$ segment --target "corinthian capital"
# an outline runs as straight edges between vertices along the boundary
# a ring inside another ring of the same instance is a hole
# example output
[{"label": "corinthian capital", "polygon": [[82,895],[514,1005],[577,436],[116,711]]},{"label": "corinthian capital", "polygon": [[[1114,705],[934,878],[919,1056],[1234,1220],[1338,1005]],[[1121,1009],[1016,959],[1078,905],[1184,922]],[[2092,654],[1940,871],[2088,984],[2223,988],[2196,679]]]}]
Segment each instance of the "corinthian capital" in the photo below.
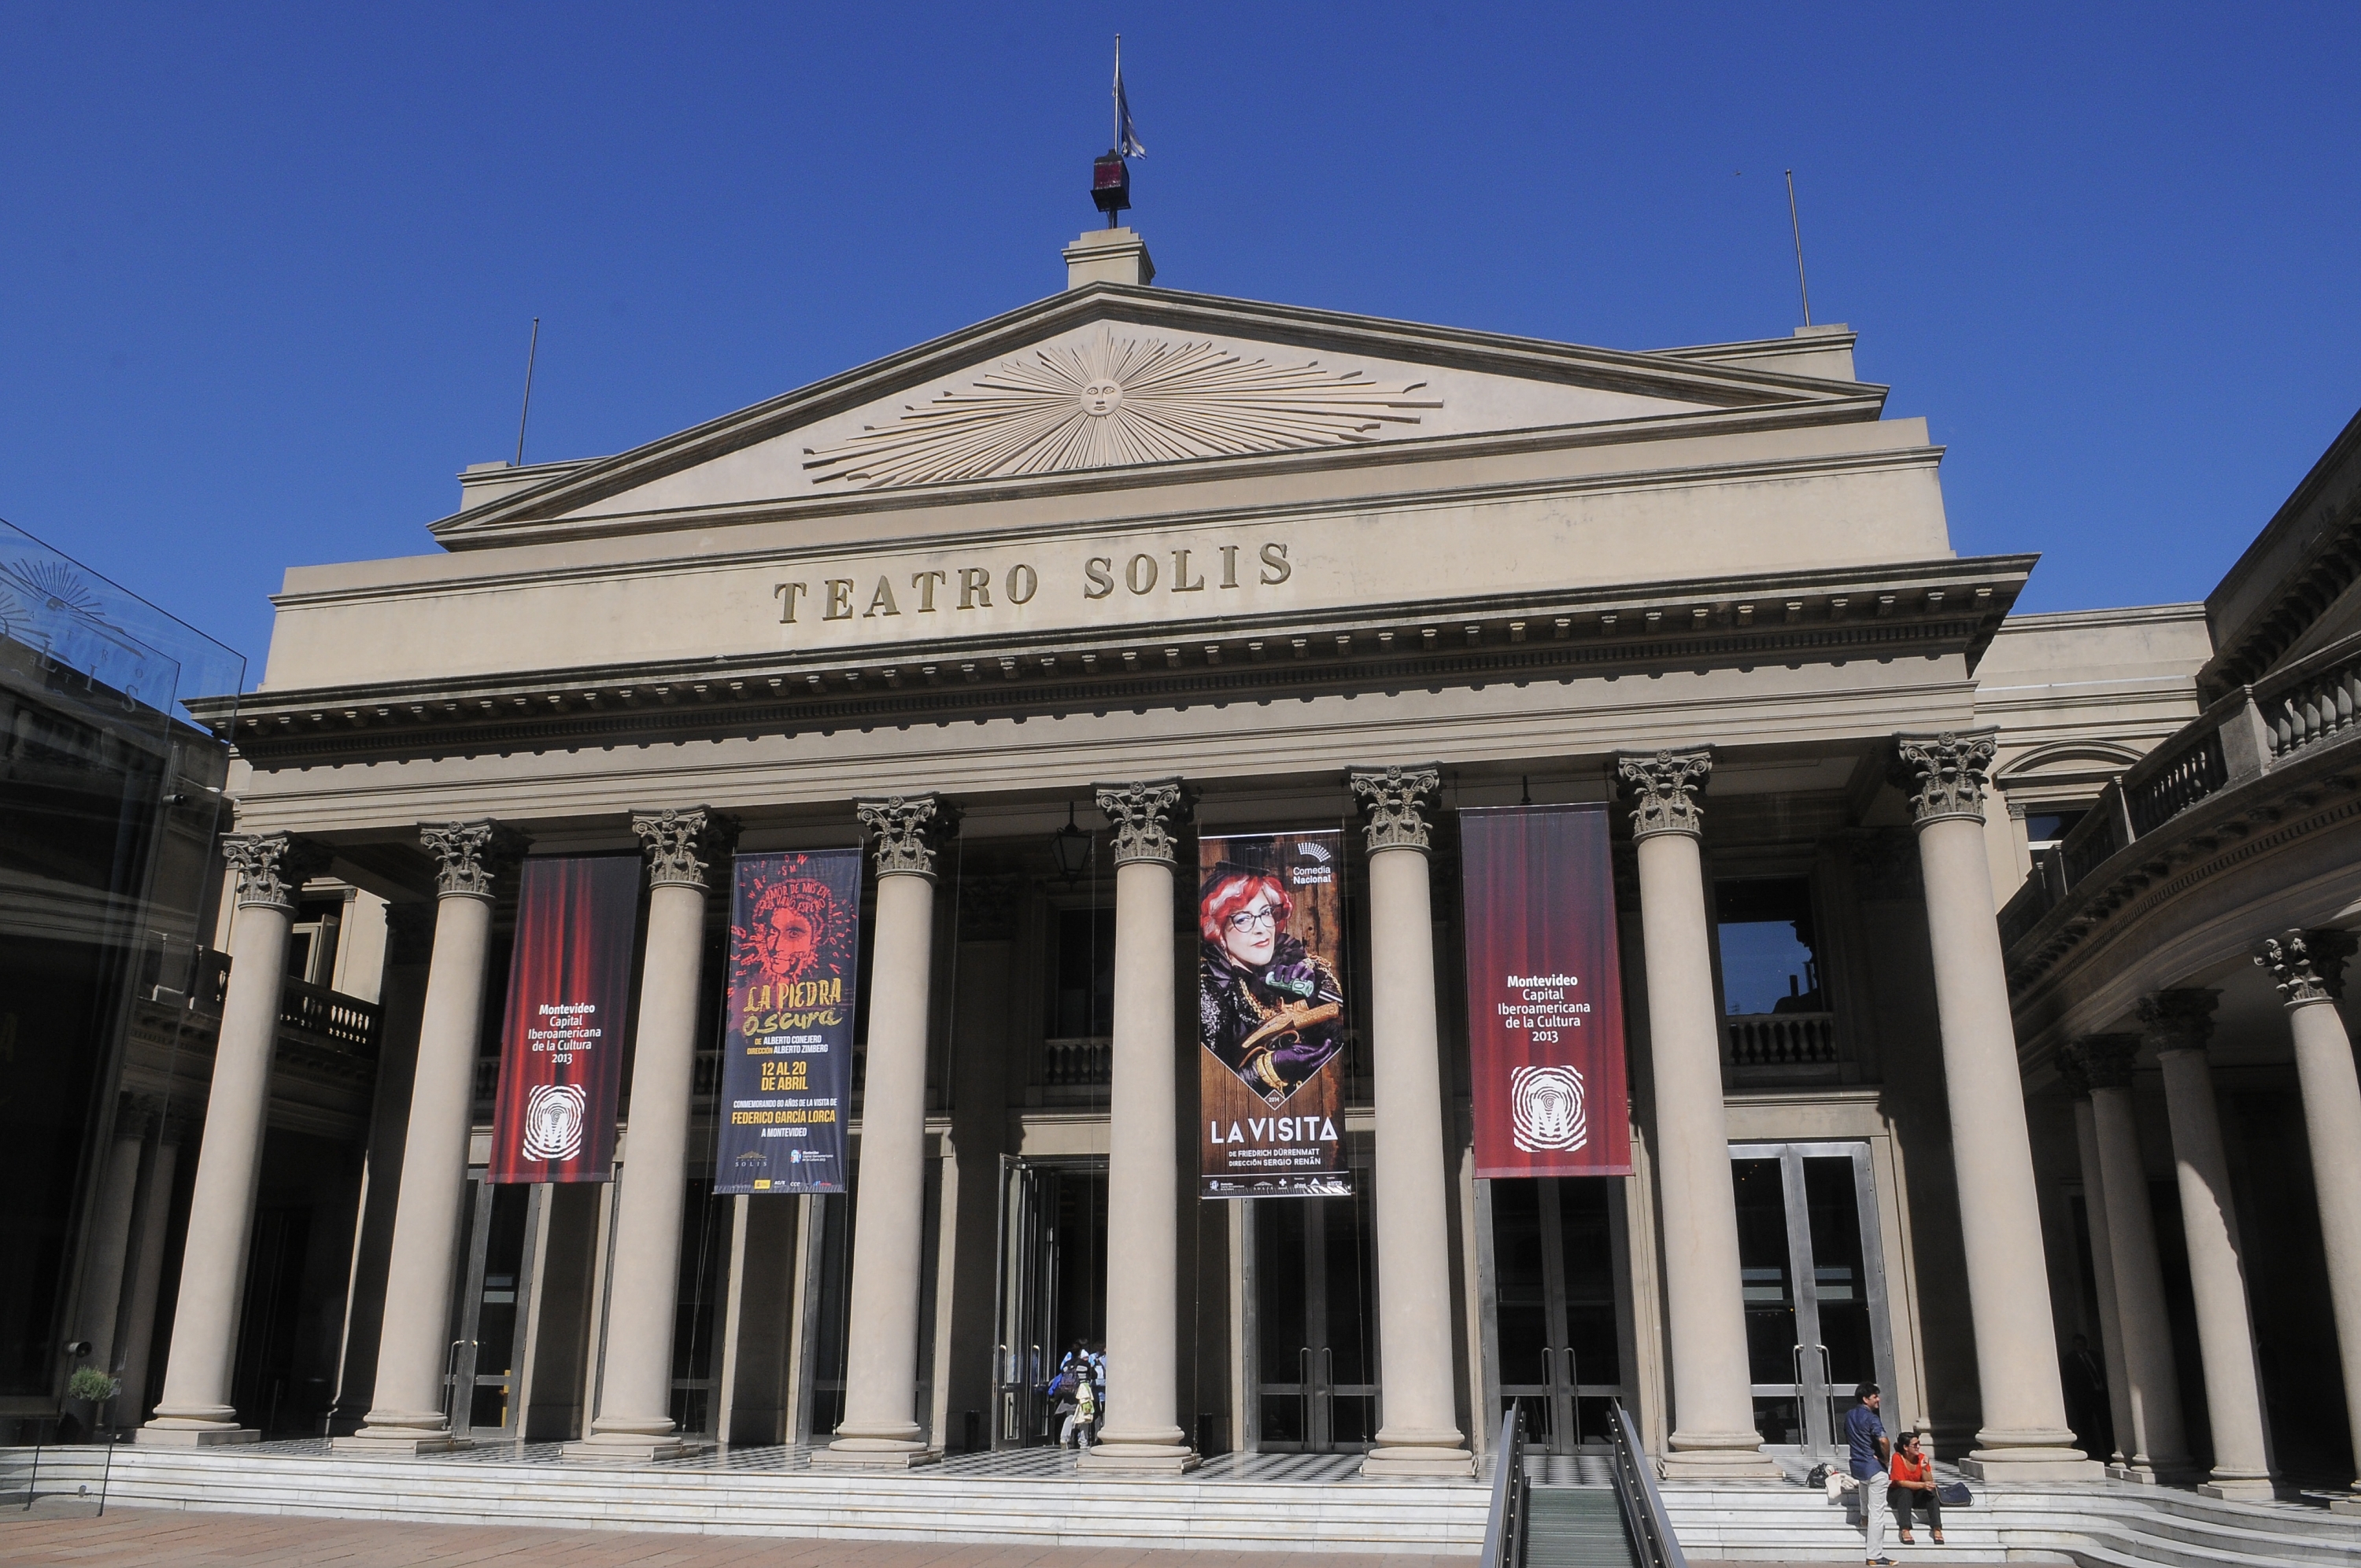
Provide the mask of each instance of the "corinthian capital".
[{"label": "corinthian capital", "polygon": [[2204,989],[2171,989],[2141,997],[2136,1010],[2145,1038],[2159,1055],[2174,1051],[2204,1050],[2213,1028],[2213,1015],[2219,1004],[2219,992]]},{"label": "corinthian capital", "polygon": [[332,857],[327,847],[287,833],[259,835],[226,834],[221,840],[221,850],[236,879],[236,905],[273,908],[292,916],[302,883],[326,868]]},{"label": "corinthian capital", "polygon": [[512,869],[530,846],[530,839],[514,828],[489,820],[420,825],[422,843],[438,859],[436,883],[438,897],[464,896],[489,900],[495,896],[497,876]]},{"label": "corinthian capital", "polygon": [[1618,755],[1617,774],[1631,804],[1635,839],[1664,832],[1701,837],[1703,810],[1696,796],[1705,788],[1712,765],[1710,747],[1684,751],[1661,751],[1653,754]]},{"label": "corinthian capital", "polygon": [[706,892],[710,862],[726,856],[737,831],[737,821],[728,815],[702,806],[632,814],[631,828],[642,840],[650,870],[650,886],[681,885]]},{"label": "corinthian capital", "polygon": [[934,877],[937,846],[954,823],[954,812],[939,795],[928,794],[855,801],[855,813],[861,824],[873,835],[873,853],[877,875],[916,875]]},{"label": "corinthian capital", "polygon": [[2079,1058],[2090,1089],[2129,1089],[2132,1084],[2135,1061],[2143,1041],[2137,1034],[2121,1033],[2087,1036],[2073,1049]]},{"label": "corinthian capital", "polygon": [[1159,861],[1170,865],[1177,861],[1174,832],[1189,815],[1189,795],[1185,784],[1178,779],[1094,784],[1095,804],[1108,819],[1114,834],[1114,860],[1118,866],[1133,861]]},{"label": "corinthian capital", "polygon": [[1381,770],[1352,770],[1348,774],[1349,787],[1367,807],[1366,847],[1370,851],[1399,849],[1427,850],[1430,846],[1428,816],[1440,782],[1439,766],[1427,765],[1408,767],[1390,766]]},{"label": "corinthian capital", "polygon": [[1986,773],[1996,749],[1997,729],[1989,729],[1929,735],[1901,734],[1896,737],[1899,760],[1895,782],[1911,792],[1915,820],[1919,827],[1957,817],[1982,821]]},{"label": "corinthian capital", "polygon": [[2356,953],[2356,940],[2349,933],[2335,929],[2303,930],[2298,927],[2264,940],[2253,961],[2270,972],[2285,1005],[2290,1008],[2317,1002],[2333,1002],[2342,996],[2345,963]]}]

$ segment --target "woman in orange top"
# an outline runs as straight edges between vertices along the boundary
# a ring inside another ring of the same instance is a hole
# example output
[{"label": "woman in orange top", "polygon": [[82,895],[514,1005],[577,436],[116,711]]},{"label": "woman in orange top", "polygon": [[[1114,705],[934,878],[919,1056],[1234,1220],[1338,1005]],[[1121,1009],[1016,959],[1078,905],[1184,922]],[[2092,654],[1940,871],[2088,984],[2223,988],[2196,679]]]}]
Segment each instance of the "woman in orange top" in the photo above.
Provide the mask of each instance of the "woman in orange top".
[{"label": "woman in orange top", "polygon": [[1911,1531],[1914,1508],[1923,1511],[1931,1529],[1933,1541],[1939,1545],[1945,1541],[1931,1459],[1924,1454],[1917,1432],[1904,1433],[1896,1446],[1889,1472],[1889,1501],[1897,1520],[1900,1541],[1905,1545],[1915,1544]]}]

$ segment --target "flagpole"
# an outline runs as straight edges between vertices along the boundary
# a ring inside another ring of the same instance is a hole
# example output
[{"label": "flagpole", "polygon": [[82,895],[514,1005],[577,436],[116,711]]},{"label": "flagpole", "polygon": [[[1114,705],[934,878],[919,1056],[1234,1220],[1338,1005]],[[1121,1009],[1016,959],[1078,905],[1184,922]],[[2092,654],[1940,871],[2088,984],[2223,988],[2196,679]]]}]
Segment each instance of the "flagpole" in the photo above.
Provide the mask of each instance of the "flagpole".
[{"label": "flagpole", "polygon": [[1112,144],[1120,154],[1122,144],[1122,115],[1120,59],[1121,35],[1115,36],[1114,85],[1112,90],[1113,104],[1114,138]]}]

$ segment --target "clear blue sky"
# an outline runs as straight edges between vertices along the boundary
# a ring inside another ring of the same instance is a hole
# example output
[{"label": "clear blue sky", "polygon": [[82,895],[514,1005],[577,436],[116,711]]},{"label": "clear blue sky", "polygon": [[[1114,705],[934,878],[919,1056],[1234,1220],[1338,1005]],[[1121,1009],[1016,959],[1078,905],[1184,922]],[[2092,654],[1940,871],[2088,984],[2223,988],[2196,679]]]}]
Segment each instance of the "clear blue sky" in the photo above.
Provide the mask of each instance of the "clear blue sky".
[{"label": "clear blue sky", "polygon": [[1057,291],[1060,245],[1092,224],[1086,167],[1107,142],[1107,50],[1117,29],[1148,157],[1135,167],[1136,221],[1174,287],[1635,349],[1787,333],[1798,319],[1782,170],[1797,170],[1815,315],[1860,331],[1859,367],[1949,447],[1943,482],[1961,552],[2044,551],[2026,605],[2042,609],[2201,598],[2361,401],[2361,5],[2041,6],[1077,5],[1073,6],[0,4],[0,513],[248,653],[258,679],[272,592],[286,565],[427,552],[424,523],[456,508],[456,469],[512,452],[529,319],[544,318],[529,459],[621,450]]}]

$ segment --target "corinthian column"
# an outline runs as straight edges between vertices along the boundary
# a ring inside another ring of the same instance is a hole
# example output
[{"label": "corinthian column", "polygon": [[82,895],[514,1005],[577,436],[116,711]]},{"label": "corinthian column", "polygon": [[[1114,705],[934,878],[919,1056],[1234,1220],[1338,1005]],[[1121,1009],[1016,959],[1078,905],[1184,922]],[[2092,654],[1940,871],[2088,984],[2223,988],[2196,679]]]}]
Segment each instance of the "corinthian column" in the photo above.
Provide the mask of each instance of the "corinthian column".
[{"label": "corinthian column", "polygon": [[403,1149],[371,1409],[357,1432],[334,1440],[336,1450],[415,1454],[467,1445],[451,1432],[444,1407],[448,1328],[472,1121],[474,1071],[480,1035],[496,879],[522,858],[529,841],[512,829],[482,820],[421,826],[422,843],[438,861],[434,929]]},{"label": "corinthian column", "polygon": [[2082,1040],[2078,1051],[2089,1085],[2089,1105],[2105,1213],[2128,1419],[2116,1436],[2122,1463],[2114,1472],[2119,1478],[2146,1483],[2183,1479],[2190,1466],[2182,1409],[2145,1165],[2140,1151],[2132,1091],[2134,1064],[2141,1041],[2136,1035],[2103,1035]]},{"label": "corinthian column", "polygon": [[2345,964],[2356,949],[2354,938],[2341,930],[2290,930],[2263,943],[2255,961],[2271,972],[2285,1006],[2292,1038],[2314,1173],[2334,1317],[2343,1367],[2349,1428],[2361,1448],[2361,1081],[2357,1081],[2353,1046],[2335,1004],[2342,993]]},{"label": "corinthian column", "polygon": [[155,1418],[140,1430],[139,1442],[203,1446],[257,1441],[257,1431],[240,1427],[229,1398],[246,1260],[269,1098],[270,1078],[289,938],[302,883],[328,861],[325,850],[284,834],[225,836],[221,846],[236,882],[231,942],[233,966],[225,1001],[190,1211],[164,1388]]},{"label": "corinthian column", "polygon": [[670,1413],[671,1367],[705,914],[710,861],[726,859],[737,824],[720,813],[698,807],[633,815],[631,826],[645,848],[651,887],[624,1159],[614,1203],[613,1256],[598,1413],[588,1437],[563,1451],[567,1461],[650,1460],[677,1457],[706,1446],[702,1436],[679,1434]]},{"label": "corinthian column", "polygon": [[1174,830],[1185,817],[1188,805],[1180,780],[1094,785],[1096,803],[1113,827],[1117,890],[1110,1104],[1109,1213],[1119,1218],[1109,1229],[1107,1250],[1108,1409],[1101,1442],[1080,1463],[1089,1468],[1183,1472],[1200,1463],[1176,1421],[1177,1128],[1175,1037]]},{"label": "corinthian column", "polygon": [[2010,1004],[1983,839],[1983,789],[1998,731],[1898,737],[1902,781],[1912,793],[1927,907],[1982,1409],[1978,1447],[1962,1464],[1974,1475],[2031,1479],[2097,1478],[2101,1469],[2077,1451],[2064,1410],[2033,1165]]},{"label": "corinthian column", "polygon": [[939,1443],[928,1445],[914,1415],[923,1248],[926,1095],[936,853],[934,841],[950,816],[932,795],[856,802],[856,815],[874,838],[877,896],[859,1168],[859,1199],[852,1245],[844,1418],[829,1448],[812,1455],[813,1464],[906,1466],[939,1459]]},{"label": "corinthian column", "polygon": [[2215,1463],[2201,1491],[2222,1497],[2268,1499],[2274,1493],[2238,1228],[2206,1049],[2219,993],[2184,988],[2142,997],[2137,1014],[2163,1070]]},{"label": "corinthian column", "polygon": [[1697,798],[1712,769],[1709,749],[1618,757],[1617,773],[1631,805],[1641,896],[1665,1278],[1675,1409],[1664,1473],[1671,1477],[1775,1475],[1754,1424],[1709,932],[1700,852],[1702,813]]},{"label": "corinthian column", "polygon": [[1351,772],[1349,784],[1369,811],[1365,836],[1369,857],[1375,1144],[1373,1166],[1384,1423],[1361,1469],[1367,1475],[1466,1475],[1474,1464],[1455,1420],[1450,1274],[1441,1264],[1448,1254],[1449,1179],[1444,1150],[1427,817],[1440,779],[1437,767]]}]

